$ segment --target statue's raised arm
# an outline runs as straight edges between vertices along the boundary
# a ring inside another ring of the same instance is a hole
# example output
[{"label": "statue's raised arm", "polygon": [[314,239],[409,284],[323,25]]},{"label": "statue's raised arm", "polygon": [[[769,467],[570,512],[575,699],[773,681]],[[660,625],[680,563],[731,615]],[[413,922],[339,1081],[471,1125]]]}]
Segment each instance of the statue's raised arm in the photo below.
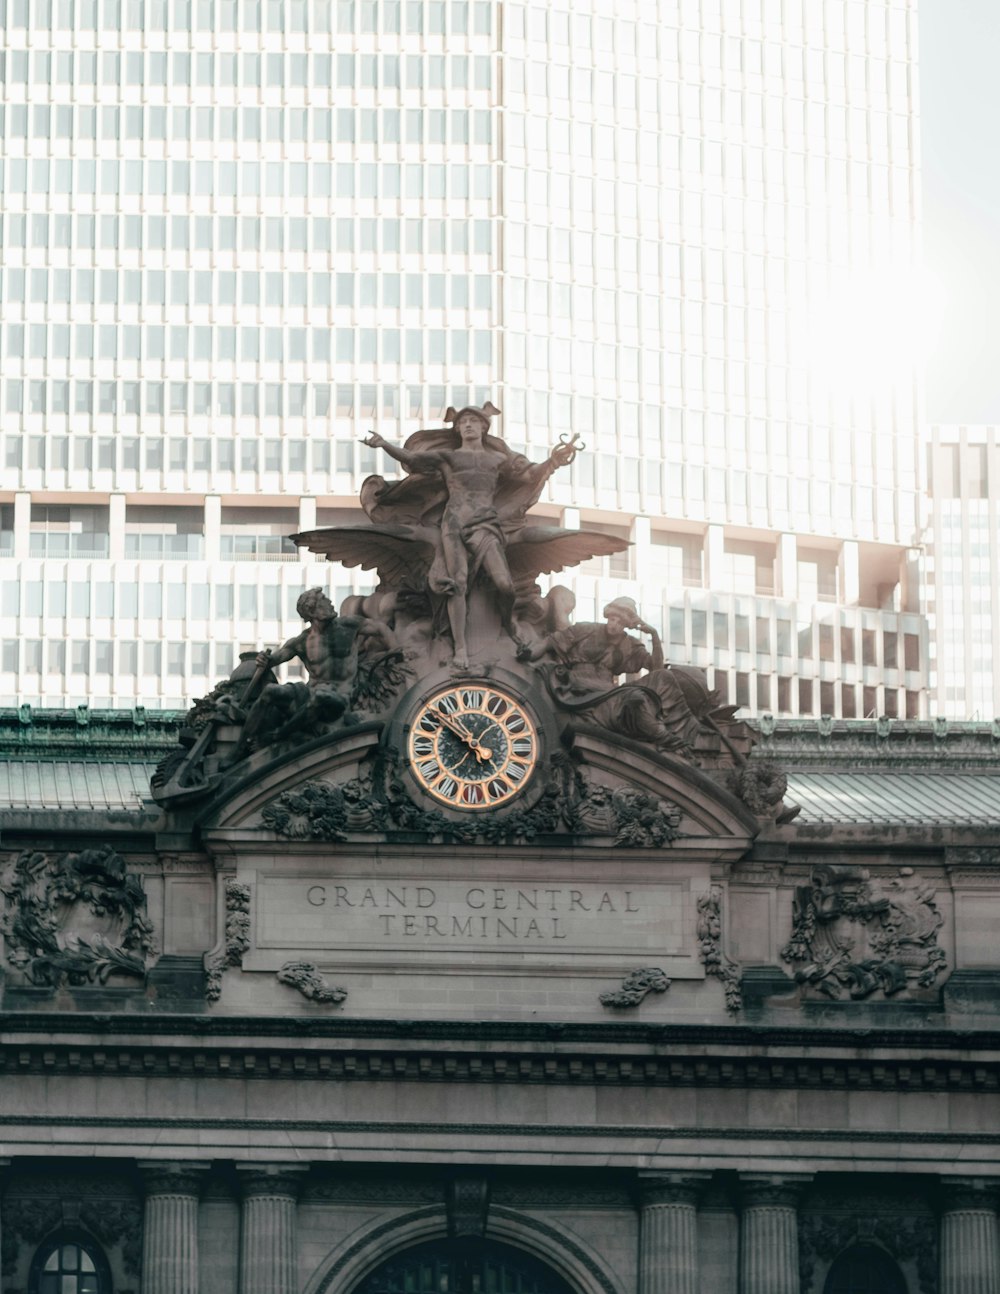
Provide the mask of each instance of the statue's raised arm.
[{"label": "statue's raised arm", "polygon": [[429,475],[439,470],[441,457],[439,453],[424,451],[425,452],[407,450],[405,446],[398,446],[387,440],[378,433],[372,432],[361,441],[368,448],[381,449],[398,462],[409,472],[424,475]]},{"label": "statue's raised arm", "polygon": [[541,464],[512,453],[501,439],[490,434],[490,422],[499,410],[489,403],[446,412],[445,420],[452,427],[438,432],[417,432],[402,448],[373,433],[364,440],[367,447],[381,449],[413,475],[436,475],[443,481],[445,496],[439,518],[440,545],[427,579],[431,593],[445,599],[454,646],[454,666],[460,670],[468,667],[466,623],[469,590],[478,575],[495,591],[503,628],[516,644],[520,644],[513,618],[516,590],[506,552],[512,529],[523,522],[525,511],[537,500],[546,480],[556,469],[571,462],[579,447],[575,436],[562,440]]}]

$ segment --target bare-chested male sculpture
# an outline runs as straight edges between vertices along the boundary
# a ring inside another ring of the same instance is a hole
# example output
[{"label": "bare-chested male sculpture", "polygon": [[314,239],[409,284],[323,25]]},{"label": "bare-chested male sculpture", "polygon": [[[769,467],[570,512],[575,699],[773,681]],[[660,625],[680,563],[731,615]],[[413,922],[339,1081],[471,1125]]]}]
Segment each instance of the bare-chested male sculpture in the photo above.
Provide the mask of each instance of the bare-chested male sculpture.
[{"label": "bare-chested male sculpture", "polygon": [[257,658],[258,668],[272,667],[296,659],[302,661],[309,681],[267,685],[251,709],[231,762],[241,759],[259,738],[279,739],[301,725],[307,727],[320,722],[332,722],[342,717],[348,710],[358,669],[359,640],[369,640],[372,645],[388,650],[393,646],[389,629],[378,620],[353,616],[339,616],[325,592],[319,587],[305,591],[297,601],[297,612],[309,627],[274,651],[262,651]]},{"label": "bare-chested male sculpture", "polygon": [[497,509],[497,496],[508,482],[539,477],[538,486],[554,470],[571,462],[576,452],[575,437],[554,447],[545,463],[537,464],[509,452],[503,444],[487,438],[490,417],[498,411],[490,403],[481,408],[470,406],[453,415],[452,425],[460,440],[458,447],[413,451],[393,444],[374,432],[363,441],[367,446],[384,450],[410,473],[442,479],[447,497],[440,524],[440,549],[429,570],[428,583],[431,592],[445,597],[454,647],[454,667],[464,670],[469,665],[466,633],[467,597],[473,579],[480,571],[495,589],[503,628],[516,644],[520,645],[513,617],[516,593],[506,554],[507,537],[502,518]]}]

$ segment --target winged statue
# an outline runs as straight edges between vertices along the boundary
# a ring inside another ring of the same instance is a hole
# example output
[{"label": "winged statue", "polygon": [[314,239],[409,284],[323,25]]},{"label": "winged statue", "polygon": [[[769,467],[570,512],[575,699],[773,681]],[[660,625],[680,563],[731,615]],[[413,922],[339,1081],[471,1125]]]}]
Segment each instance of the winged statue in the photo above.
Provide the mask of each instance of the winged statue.
[{"label": "winged statue", "polygon": [[500,411],[490,403],[446,412],[446,428],[417,431],[400,447],[373,433],[363,443],[382,450],[403,466],[406,476],[396,483],[374,475],[364,481],[359,495],[370,525],[313,530],[292,536],[294,543],[346,566],[377,571],[382,595],[428,600],[432,613],[446,612],[455,668],[467,668],[470,601],[476,591],[486,591],[496,608],[503,629],[518,648],[522,642],[515,612],[518,605],[537,597],[536,577],[625,549],[627,541],[611,536],[530,522],[527,516],[553,472],[571,463],[580,447],[575,436],[562,439],[540,464],[512,452],[502,439],[490,433],[490,420]]}]

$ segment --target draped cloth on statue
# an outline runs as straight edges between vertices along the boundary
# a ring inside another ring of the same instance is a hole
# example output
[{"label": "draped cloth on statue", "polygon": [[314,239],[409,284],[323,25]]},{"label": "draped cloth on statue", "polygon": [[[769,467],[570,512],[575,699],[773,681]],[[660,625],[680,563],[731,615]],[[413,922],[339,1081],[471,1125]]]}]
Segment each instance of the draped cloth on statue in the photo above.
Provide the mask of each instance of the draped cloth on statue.
[{"label": "draped cloth on statue", "polygon": [[[652,742],[662,749],[687,749],[692,747],[702,724],[692,709],[690,693],[694,690],[709,697],[696,671],[652,667],[653,657],[641,642],[627,635],[611,636],[605,624],[582,623],[557,631],[544,640],[556,663],[540,666],[551,695],[562,707],[584,714],[599,725],[636,740]],[[638,674],[643,669],[651,670],[639,681],[616,686],[618,676]]]}]

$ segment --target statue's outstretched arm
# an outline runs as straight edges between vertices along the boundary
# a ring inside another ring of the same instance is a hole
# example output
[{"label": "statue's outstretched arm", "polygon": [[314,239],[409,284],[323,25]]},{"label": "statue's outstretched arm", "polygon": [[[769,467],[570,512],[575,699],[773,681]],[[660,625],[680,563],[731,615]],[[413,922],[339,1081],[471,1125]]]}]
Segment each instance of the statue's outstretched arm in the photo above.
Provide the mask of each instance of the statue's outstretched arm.
[{"label": "statue's outstretched arm", "polygon": [[415,453],[386,440],[374,431],[362,440],[363,444],[371,448],[381,449],[392,458],[400,463],[410,472],[421,474],[432,474],[438,470],[441,460],[441,454],[431,452]]}]

